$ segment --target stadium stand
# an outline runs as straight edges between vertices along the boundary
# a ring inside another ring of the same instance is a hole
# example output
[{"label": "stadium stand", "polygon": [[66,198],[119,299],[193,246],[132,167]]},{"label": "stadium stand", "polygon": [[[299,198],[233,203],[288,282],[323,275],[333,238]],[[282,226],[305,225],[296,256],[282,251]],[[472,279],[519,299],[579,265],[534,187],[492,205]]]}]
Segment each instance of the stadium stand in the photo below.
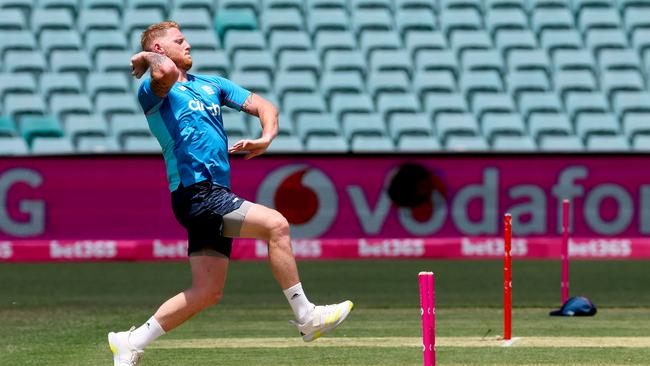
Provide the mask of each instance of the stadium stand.
[{"label": "stadium stand", "polygon": [[[270,152],[393,152],[461,150],[500,151],[646,151],[650,132],[650,2],[630,0],[575,1],[543,0],[263,0],[135,0],[35,1],[3,0],[0,9],[0,154],[140,152],[159,151],[147,128],[134,93],[140,81],[130,79],[129,58],[139,50],[139,33],[149,24],[169,18],[178,21],[192,46],[195,72],[222,74],[281,106],[281,130]],[[224,121],[231,140],[260,135],[258,121],[236,113],[228,113]]]}]

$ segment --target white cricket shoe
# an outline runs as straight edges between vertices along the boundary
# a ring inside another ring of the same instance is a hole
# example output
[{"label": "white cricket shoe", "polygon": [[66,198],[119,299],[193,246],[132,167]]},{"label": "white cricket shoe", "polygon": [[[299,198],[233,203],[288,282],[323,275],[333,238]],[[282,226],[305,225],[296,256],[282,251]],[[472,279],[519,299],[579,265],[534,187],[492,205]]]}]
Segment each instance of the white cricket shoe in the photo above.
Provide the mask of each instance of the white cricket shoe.
[{"label": "white cricket shoe", "polygon": [[109,347],[113,354],[114,366],[137,366],[144,352],[143,350],[139,350],[133,347],[128,340],[131,333],[136,327],[132,327],[129,331],[114,333],[116,332],[109,332],[108,337]]},{"label": "white cricket shoe", "polygon": [[335,328],[345,320],[352,310],[354,305],[351,301],[348,300],[338,304],[320,306],[316,306],[305,323],[301,324],[292,320],[291,323],[297,327],[302,337],[305,342],[310,342],[320,337],[327,332]]}]

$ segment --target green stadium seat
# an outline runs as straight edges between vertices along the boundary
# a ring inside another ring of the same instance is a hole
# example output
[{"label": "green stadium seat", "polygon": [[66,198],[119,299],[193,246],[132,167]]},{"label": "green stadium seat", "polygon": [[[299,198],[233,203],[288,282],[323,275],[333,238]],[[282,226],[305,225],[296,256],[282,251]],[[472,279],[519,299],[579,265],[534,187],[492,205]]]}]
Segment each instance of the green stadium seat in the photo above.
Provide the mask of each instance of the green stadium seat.
[{"label": "green stadium seat", "polygon": [[527,0],[527,9],[530,13],[530,11],[535,11],[539,9],[568,9],[569,5],[566,0]]},{"label": "green stadium seat", "polygon": [[352,26],[352,31],[358,36],[364,32],[373,31],[392,31],[394,28],[391,13],[385,9],[359,9],[352,12],[351,16]]},{"label": "green stadium seat", "polygon": [[46,106],[40,94],[14,94],[10,93],[4,97],[4,114],[5,114],[12,119],[20,123],[23,117],[33,115],[41,116],[46,114],[47,112]]},{"label": "green stadium seat", "polygon": [[367,114],[374,113],[375,109],[372,101],[369,96],[365,94],[349,95],[342,95],[334,95],[330,101],[330,110],[337,119],[342,121],[347,114]]},{"label": "green stadium seat", "polygon": [[123,94],[100,94],[96,97],[95,104],[95,108],[96,112],[104,116],[108,121],[116,115],[125,114],[138,114],[142,113],[140,107],[132,93],[125,93]]},{"label": "green stadium seat", "polygon": [[45,73],[40,76],[39,90],[45,98],[46,101],[49,101],[52,95],[59,94],[80,94],[83,90],[81,80],[77,74],[71,73]]},{"label": "green stadium seat", "polygon": [[344,31],[321,31],[316,34],[314,41],[314,45],[318,55],[322,59],[324,59],[330,51],[349,50],[353,50],[357,48],[357,44],[356,41],[350,32]]},{"label": "green stadium seat", "polygon": [[2,138],[2,141],[6,141],[4,139],[8,137],[13,137],[18,136],[18,131],[15,122],[10,118],[6,116],[0,116],[0,138]]},{"label": "green stadium seat", "polygon": [[483,137],[479,135],[475,136],[457,135],[452,135],[445,141],[445,149],[451,151],[485,151],[489,149],[489,147],[486,141]]},{"label": "green stadium seat", "polygon": [[387,119],[388,125],[388,132],[393,141],[397,142],[404,136],[411,136],[430,137],[435,135],[431,121],[429,119],[425,113],[410,113],[398,112],[393,114]]},{"label": "green stadium seat", "polygon": [[576,134],[584,140],[588,140],[592,135],[616,135],[620,133],[620,125],[614,116],[610,113],[589,112],[583,113],[578,116],[575,121],[575,126]]},{"label": "green stadium seat", "polygon": [[356,136],[375,136],[386,137],[387,135],[386,126],[382,117],[376,113],[363,113],[351,112],[346,114],[345,114],[341,122],[343,135],[348,141],[353,141]]},{"label": "green stadium seat", "polygon": [[133,153],[160,154],[162,149],[158,141],[154,137],[134,136],[127,136],[124,141],[122,148],[122,152]]},{"label": "green stadium seat", "polygon": [[126,7],[125,0],[82,0],[81,5],[82,9],[93,9],[114,10],[121,14]]},{"label": "green stadium seat", "polygon": [[264,33],[268,35],[272,32],[277,31],[303,31],[306,29],[302,15],[297,9],[269,9],[264,12],[264,16],[261,19],[261,27]]},{"label": "green stadium seat", "polygon": [[570,92],[566,94],[565,103],[566,110],[571,120],[575,121],[580,114],[589,112],[608,113],[609,111],[609,105],[603,93],[599,92]]},{"label": "green stadium seat", "polygon": [[407,10],[423,10],[431,12],[437,11],[435,2],[428,0],[394,0],[394,7],[398,10],[402,9]]},{"label": "green stadium seat", "polygon": [[471,136],[475,136],[479,134],[479,125],[476,118],[471,113],[448,113],[444,112],[435,117],[435,127],[437,134],[443,142],[446,142],[450,136],[454,135]]},{"label": "green stadium seat", "polygon": [[275,74],[275,80],[274,84],[275,88],[275,93],[280,99],[282,101],[286,93],[317,93],[318,87],[316,78],[312,73],[304,71],[306,72],[279,72]]},{"label": "green stadium seat", "polygon": [[298,120],[301,114],[308,113],[322,114],[327,112],[327,108],[320,93],[307,94],[303,93],[290,93],[284,97],[282,105],[282,110],[294,120]]},{"label": "green stadium seat", "polygon": [[621,27],[622,23],[620,16],[617,10],[612,8],[586,8],[581,11],[577,18],[578,22],[578,29],[584,33],[593,29],[616,29]]},{"label": "green stadium seat", "polygon": [[560,70],[555,72],[553,76],[555,89],[561,99],[565,99],[567,93],[572,92],[595,92],[598,88],[598,84],[596,79],[590,71],[582,70]]},{"label": "green stadium seat", "polygon": [[59,120],[65,120],[67,116],[75,114],[92,114],[94,109],[90,99],[84,94],[55,94],[50,97],[49,103],[51,114]]},{"label": "green stadium seat", "polygon": [[624,11],[624,30],[629,34],[639,29],[650,29],[650,18],[648,18],[650,15],[650,6],[645,8],[629,8]]},{"label": "green stadium seat", "polygon": [[368,136],[360,135],[352,138],[350,144],[350,148],[351,152],[358,154],[369,153],[391,153],[395,150],[393,143],[388,137],[384,136]]},{"label": "green stadium seat", "polygon": [[458,62],[456,58],[451,50],[423,50],[418,52],[415,61],[415,68],[417,72],[432,71],[447,71],[453,73],[455,79],[459,77]]},{"label": "green stadium seat", "polygon": [[442,34],[441,32],[435,31],[410,31],[405,36],[405,47],[412,59],[415,60],[419,52],[423,50],[443,50],[448,48],[447,40]]},{"label": "green stadium seat", "polygon": [[549,59],[546,53],[540,49],[529,50],[523,49],[514,49],[508,55],[507,60],[507,64],[510,71],[529,71],[538,70],[550,74],[551,68]]},{"label": "green stadium seat", "polygon": [[495,46],[503,58],[505,60],[511,51],[517,49],[527,49],[529,50],[537,48],[537,41],[535,36],[530,30],[504,29],[495,33]]},{"label": "green stadium seat", "polygon": [[624,136],[620,135],[594,135],[587,138],[586,143],[586,149],[589,151],[616,152],[626,152],[630,150],[629,144],[627,140]]},{"label": "green stadium seat", "polygon": [[631,37],[631,43],[633,47],[638,53],[642,55],[646,50],[650,49],[650,29],[638,29],[633,31]]},{"label": "green stadium seat", "polygon": [[522,120],[521,116],[516,113],[486,113],[480,121],[482,135],[486,137],[492,144],[494,147],[494,142],[498,137],[505,136],[522,136],[526,135],[526,128]]},{"label": "green stadium seat", "polygon": [[303,152],[304,148],[302,143],[298,137],[294,136],[277,136],[273,141],[266,152],[270,154],[279,153],[292,153]]},{"label": "green stadium seat", "polygon": [[628,47],[627,39],[624,33],[619,29],[595,29],[587,32],[585,39],[585,45],[590,49],[597,58],[603,50],[621,50]]},{"label": "green stadium seat", "polygon": [[302,11],[304,3],[302,0],[263,0],[263,6],[265,10],[270,9],[294,9],[300,11]]},{"label": "green stadium seat", "polygon": [[269,47],[275,59],[279,59],[282,53],[288,51],[304,51],[312,48],[310,39],[307,33],[302,31],[275,31],[270,35],[269,42]]},{"label": "green stadium seat", "polygon": [[451,47],[454,51],[456,56],[458,59],[462,58],[464,52],[468,50],[488,50],[493,48],[492,41],[488,33],[482,30],[458,30],[451,35],[450,40]]},{"label": "green stadium seat", "polygon": [[371,53],[377,50],[394,50],[402,48],[402,43],[397,33],[392,31],[366,31],[361,34],[359,45],[362,52],[365,58],[369,60]]},{"label": "green stadium seat", "polygon": [[586,49],[574,50],[566,49],[556,50],[553,59],[554,66],[556,70],[586,70],[596,74],[596,64],[593,55]]},{"label": "green stadium seat", "polygon": [[308,31],[313,35],[321,32],[344,31],[348,31],[350,28],[350,22],[348,14],[344,9],[334,8],[329,9],[313,9],[306,15],[307,27]]},{"label": "green stadium seat", "polygon": [[439,152],[443,150],[437,138],[433,136],[429,137],[422,136],[418,136],[404,135],[398,141],[396,145],[396,152],[401,153],[420,153]]},{"label": "green stadium seat", "polygon": [[103,72],[122,72],[129,76],[131,73],[130,61],[133,54],[129,51],[103,50],[97,52],[96,57],[96,71]]},{"label": "green stadium seat", "polygon": [[317,76],[321,75],[322,68],[320,60],[314,50],[301,50],[299,51],[285,51],[280,56],[278,64],[278,71],[308,71]]},{"label": "green stadium seat", "polygon": [[114,116],[110,122],[111,132],[114,137],[122,146],[126,146],[126,140],[131,137],[140,137],[147,138],[152,136],[145,117],[143,114],[138,113],[136,114],[122,114]]},{"label": "green stadium seat", "polygon": [[4,32],[7,31],[18,31],[27,29],[27,22],[24,14],[21,10],[17,9],[4,9],[0,11],[0,31]]},{"label": "green stadium seat", "polygon": [[44,30],[40,36],[40,41],[41,49],[47,59],[53,50],[82,50],[82,43],[81,38],[76,30]]},{"label": "green stadium seat", "polygon": [[575,14],[581,13],[585,9],[592,9],[609,8],[613,6],[613,0],[572,0],[570,3],[571,9]]},{"label": "green stadium seat", "polygon": [[341,136],[324,136],[314,135],[306,140],[305,147],[308,152],[317,153],[345,153],[349,151],[349,147],[347,141]]},{"label": "green stadium seat", "polygon": [[174,8],[168,17],[179,23],[184,33],[187,30],[207,30],[214,31],[210,14],[207,9],[184,9]]},{"label": "green stadium seat", "polygon": [[232,64],[235,66],[235,71],[243,72],[246,71],[261,71],[265,72],[271,76],[274,74],[276,69],[273,57],[268,50],[242,50],[235,52]]},{"label": "green stadium seat", "polygon": [[210,0],[174,0],[173,2],[175,9],[202,9],[207,10],[210,14],[214,14],[217,2]]},{"label": "green stadium seat", "polygon": [[327,53],[324,59],[324,72],[355,72],[363,76],[368,70],[368,65],[360,51],[356,50],[332,50]]},{"label": "green stadium seat", "polygon": [[568,136],[573,134],[573,128],[571,123],[566,115],[562,113],[535,113],[529,118],[528,122],[529,134],[535,140],[539,142],[547,136]]},{"label": "green stadium seat", "polygon": [[411,32],[429,32],[438,29],[438,24],[433,12],[421,9],[407,9],[405,10],[399,10],[396,12],[394,17],[397,30],[400,34],[405,35]]},{"label": "green stadium seat", "polygon": [[0,9],[5,10],[15,9],[20,10],[24,13],[27,14],[31,13],[32,10],[36,4],[33,0],[3,0],[0,4]]},{"label": "green stadium seat", "polygon": [[[93,70],[93,66],[89,57],[85,51],[54,51],[50,57],[50,67],[51,71],[60,73],[67,72],[75,72],[79,74],[84,75]],[[104,52],[115,52],[113,51],[103,51],[99,53]]]},{"label": "green stadium seat", "polygon": [[[127,7],[125,8],[144,11],[149,11],[158,12],[164,14],[168,14],[171,9],[171,1],[167,0],[127,0]],[[172,19],[176,18],[170,17]]]},{"label": "green stadium seat", "polygon": [[381,93],[377,99],[377,110],[384,119],[387,120],[394,114],[399,113],[413,113],[413,114],[421,112],[420,103],[414,94],[410,93]]},{"label": "green stadium seat", "polygon": [[16,51],[34,51],[38,49],[38,46],[35,39],[33,35],[30,31],[3,31],[3,37],[0,38],[0,59],[5,57],[7,51],[15,50]]},{"label": "green stadium seat", "polygon": [[198,50],[194,51],[191,51],[193,62],[192,70],[197,73],[206,74],[215,74],[226,77],[230,71],[230,63],[223,51],[219,50],[214,51],[202,50]]},{"label": "green stadium seat", "polygon": [[220,49],[221,45],[213,30],[211,28],[207,30],[187,30],[183,29],[183,34],[189,43],[192,50],[201,50],[214,51]]},{"label": "green stadium seat", "polygon": [[464,52],[461,58],[461,66],[464,72],[483,71],[490,71],[495,72],[501,75],[505,74],[506,69],[501,56],[498,51],[494,49],[488,50],[468,50]]},{"label": "green stadium seat", "polygon": [[508,73],[506,80],[507,88],[516,100],[518,100],[522,92],[547,92],[551,90],[551,84],[545,72],[538,70],[534,70],[532,71],[515,71]]},{"label": "green stadium seat", "polygon": [[80,136],[76,143],[76,152],[80,154],[93,154],[112,153],[116,153],[120,152],[120,148],[115,139],[111,137],[97,136]]},{"label": "green stadium seat", "polygon": [[37,38],[39,38],[42,31],[45,30],[70,30],[74,29],[74,20],[70,11],[65,9],[51,9],[35,8],[30,15],[31,28]]},{"label": "green stadium seat", "polygon": [[424,109],[429,116],[434,120],[436,120],[437,116],[442,113],[468,113],[469,110],[466,99],[459,93],[430,93],[425,96]]},{"label": "green stadium seat", "polygon": [[368,92],[375,101],[379,95],[383,93],[405,93],[410,92],[410,82],[407,74],[401,71],[390,71],[386,72],[372,72],[367,79],[367,88]]},{"label": "green stadium seat", "polygon": [[632,112],[627,114],[622,120],[622,127],[624,135],[628,137],[631,141],[639,135],[650,136],[650,123],[647,122],[650,121],[650,112]]},{"label": "green stadium seat", "polygon": [[370,55],[370,60],[369,68],[370,72],[399,71],[411,76],[413,68],[411,64],[411,60],[405,50],[377,50]]},{"label": "green stadium seat", "polygon": [[453,73],[449,71],[419,71],[414,74],[413,81],[413,90],[419,96],[421,100],[424,100],[427,93],[452,93],[458,91],[455,81]]},{"label": "green stadium seat", "polygon": [[347,0],[306,0],[306,8],[311,11],[318,9],[329,9],[333,8],[338,9],[347,9]]},{"label": "green stadium seat", "polygon": [[43,54],[39,51],[10,50],[6,52],[4,62],[5,72],[17,73],[20,72],[30,72],[35,74],[39,74],[47,71],[47,63]]},{"label": "green stadium seat", "polygon": [[530,136],[524,135],[525,136],[509,135],[497,135],[492,142],[492,150],[499,152],[533,152],[537,150],[537,146]]},{"label": "green stadium seat", "polygon": [[598,60],[599,67],[601,71],[612,70],[632,70],[640,72],[642,70],[641,61],[638,54],[633,49],[617,50],[610,50],[612,49],[602,51]]},{"label": "green stadium seat", "polygon": [[80,33],[86,35],[88,31],[96,31],[121,30],[118,10],[114,9],[89,9],[81,9],[77,19],[78,29]]},{"label": "green stadium seat", "polygon": [[504,30],[524,30],[528,29],[528,19],[525,12],[520,9],[489,9],[484,17],[486,28],[493,37],[498,32]]},{"label": "green stadium seat", "polygon": [[262,71],[250,72],[243,72],[235,71],[230,74],[230,79],[237,84],[249,90],[258,94],[266,94],[272,92],[272,85],[270,77],[267,73]]},{"label": "green stadium seat", "polygon": [[519,111],[526,121],[532,114],[537,113],[563,113],[563,108],[557,95],[552,92],[540,93],[542,92],[522,92],[519,99]]},{"label": "green stadium seat", "polygon": [[364,84],[362,78],[357,72],[351,71],[346,71],[342,72],[327,72],[322,75],[320,82],[320,91],[324,98],[329,101],[335,94],[359,94],[364,92]]},{"label": "green stadium seat", "polygon": [[617,93],[630,91],[634,92],[638,91],[642,91],[645,89],[643,76],[638,71],[630,70],[624,70],[620,71],[616,70],[611,70],[602,72],[600,81],[602,90],[610,101],[613,100],[613,96]]},{"label": "green stadium seat", "polygon": [[88,31],[85,35],[85,47],[91,59],[95,60],[96,56],[99,51],[104,51],[108,50],[113,51],[125,51],[129,50],[129,46],[123,32],[116,30],[101,30],[96,29]]},{"label": "green stadium seat", "polygon": [[525,11],[526,7],[527,0],[484,0],[484,7],[486,10],[495,9],[517,9]]},{"label": "green stadium seat", "polygon": [[548,135],[542,137],[539,143],[539,150],[549,152],[576,152],[584,150],[584,146],[580,138],[574,135],[563,136],[553,135]]},{"label": "green stadium seat", "polygon": [[489,114],[499,114],[514,113],[516,110],[512,97],[506,93],[490,93],[480,92],[473,95],[471,101],[471,105],[472,111],[479,121]]},{"label": "green stadium seat", "polygon": [[551,29],[560,29],[567,30],[575,28],[574,22],[574,18],[570,10],[562,8],[539,8],[533,12],[531,18],[531,27],[534,32],[539,35],[543,31]]},{"label": "green stadium seat", "polygon": [[255,14],[259,13],[259,0],[219,0],[219,8],[217,13],[222,12],[225,10],[247,10],[251,11]]},{"label": "green stadium seat", "polygon": [[27,155],[29,151],[28,147],[25,141],[22,137],[0,137],[0,156]]},{"label": "green stadium seat", "polygon": [[130,9],[126,8],[122,15],[122,28],[126,33],[130,33],[134,31],[142,31],[152,24],[162,22],[164,19],[164,13],[159,9]]},{"label": "green stadium seat", "polygon": [[226,9],[217,11],[214,22],[216,31],[220,39],[224,40],[229,32],[229,31],[236,30],[242,31],[243,30],[252,31],[258,29],[257,20],[254,12],[250,9]]},{"label": "green stadium seat", "polygon": [[340,136],[340,127],[338,122],[330,113],[325,113],[321,114],[302,114],[296,121],[296,131],[298,136],[303,142],[307,143],[309,139],[315,136],[326,136],[330,137],[335,136]]},{"label": "green stadium seat", "polygon": [[72,115],[67,118],[64,123],[65,129],[65,134],[71,138],[75,146],[79,146],[79,139],[83,137],[105,137],[109,135],[108,125],[103,117],[97,114],[90,115]]},{"label": "green stadium seat", "polygon": [[349,6],[352,11],[357,11],[361,9],[379,9],[392,10],[392,0],[349,0]]},{"label": "green stadium seat", "polygon": [[502,81],[499,75],[496,71],[466,71],[460,76],[459,83],[460,89],[469,101],[472,99],[473,95],[479,92],[484,92],[495,93],[502,92],[504,88]]},{"label": "green stadium seat", "polygon": [[34,76],[30,73],[0,73],[0,100],[1,102],[8,93],[16,94],[33,94],[37,92],[37,85]]},{"label": "green stadium seat", "polygon": [[556,51],[564,49],[575,50],[581,49],[583,46],[582,36],[574,29],[549,29],[542,32],[540,38],[540,42],[543,49],[547,51],[550,56],[553,57]]},{"label": "green stadium seat", "polygon": [[74,147],[68,136],[54,137],[35,136],[31,144],[31,155],[66,155],[74,153]]},{"label": "green stadium seat", "polygon": [[481,0],[439,0],[439,5],[441,10],[454,9],[459,9],[463,10],[466,9],[470,9],[478,11],[482,11],[482,4]]},{"label": "green stadium seat", "polygon": [[614,111],[618,117],[624,119],[627,114],[635,112],[650,112],[650,93],[643,91],[645,92],[621,92],[617,93],[613,96],[612,105]]},{"label": "green stadium seat", "polygon": [[48,116],[25,116],[20,121],[20,133],[27,143],[31,146],[33,141],[36,137],[64,137],[64,132],[58,119]]},{"label": "green stadium seat", "polygon": [[633,138],[632,143],[632,150],[637,151],[642,151],[646,152],[650,151],[650,135],[638,135]]},{"label": "green stadium seat", "polygon": [[86,94],[94,101],[96,100],[98,95],[105,94],[122,94],[130,92],[129,81],[124,73],[118,72],[110,72],[106,73],[102,72],[95,72],[88,74],[86,80]]}]

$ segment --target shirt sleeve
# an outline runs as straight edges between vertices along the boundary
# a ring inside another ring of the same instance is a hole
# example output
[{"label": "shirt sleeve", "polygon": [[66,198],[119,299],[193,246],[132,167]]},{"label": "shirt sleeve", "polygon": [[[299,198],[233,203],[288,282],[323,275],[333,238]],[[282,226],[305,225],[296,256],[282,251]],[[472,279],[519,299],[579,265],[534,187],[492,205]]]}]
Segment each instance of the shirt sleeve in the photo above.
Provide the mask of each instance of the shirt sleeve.
[{"label": "shirt sleeve", "polygon": [[231,81],[224,78],[218,78],[218,83],[220,87],[220,94],[221,104],[225,105],[238,111],[240,111],[246,99],[250,96],[251,92],[244,88],[236,84]]},{"label": "shirt sleeve", "polygon": [[151,88],[151,78],[147,77],[140,85],[138,91],[138,99],[141,106],[145,114],[149,114],[154,112],[158,110],[164,99],[154,94]]}]

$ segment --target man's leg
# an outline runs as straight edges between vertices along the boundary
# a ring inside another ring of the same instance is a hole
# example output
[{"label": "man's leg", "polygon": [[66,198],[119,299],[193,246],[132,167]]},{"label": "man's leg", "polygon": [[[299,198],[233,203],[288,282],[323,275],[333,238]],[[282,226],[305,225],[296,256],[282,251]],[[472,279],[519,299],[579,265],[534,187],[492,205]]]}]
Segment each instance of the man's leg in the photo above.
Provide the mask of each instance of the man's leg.
[{"label": "man's leg", "polygon": [[225,257],[207,256],[190,256],[189,260],[192,274],[192,284],[190,288],[171,298],[161,305],[155,314],[146,322],[138,328],[127,332],[109,333],[109,343],[114,355],[114,365],[136,365],[143,349],[161,335],[175,328],[202,310],[219,302],[221,298],[226,278],[229,260]]},{"label": "man's leg", "polygon": [[351,301],[345,301],[338,304],[322,306],[316,306],[308,300],[300,282],[296,262],[293,255],[290,240],[289,223],[278,211],[254,203],[247,211],[240,232],[240,237],[254,238],[268,241],[269,253],[269,262],[275,278],[282,288],[296,318],[294,322],[306,342],[317,339],[326,332],[333,329],[343,322],[352,309],[353,305]]}]

